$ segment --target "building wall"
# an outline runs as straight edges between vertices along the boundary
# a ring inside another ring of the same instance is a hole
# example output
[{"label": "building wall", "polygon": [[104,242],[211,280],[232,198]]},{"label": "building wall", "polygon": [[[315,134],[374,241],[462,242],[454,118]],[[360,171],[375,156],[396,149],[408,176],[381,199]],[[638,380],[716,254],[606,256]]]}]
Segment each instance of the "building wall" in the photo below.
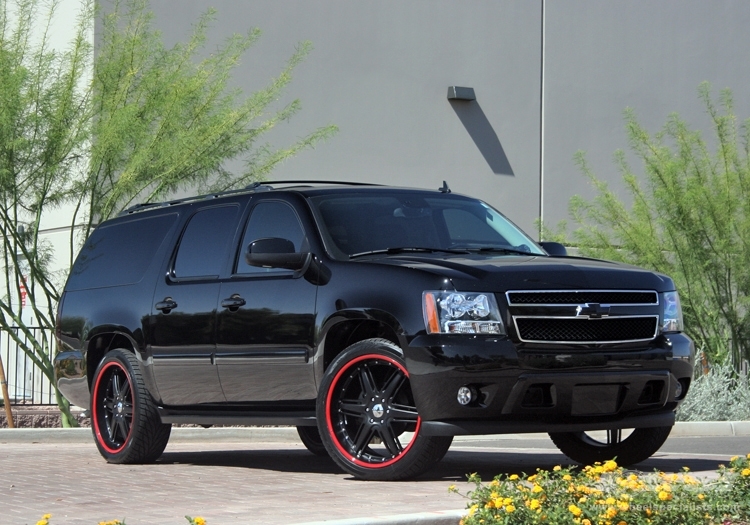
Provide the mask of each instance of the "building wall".
[{"label": "building wall", "polygon": [[[215,45],[225,36],[257,25],[265,34],[237,70],[236,84],[247,90],[257,89],[280,69],[298,41],[310,39],[316,48],[296,72],[286,99],[301,98],[304,110],[270,136],[273,143],[282,146],[318,126],[332,122],[341,127],[337,137],[290,160],[274,172],[273,179],[338,179],[437,188],[445,178],[453,190],[478,196],[495,205],[530,233],[536,231],[534,222],[542,213],[549,224],[567,217],[567,205],[573,193],[592,194],[572,160],[576,151],[585,150],[597,174],[619,187],[619,176],[611,160],[614,150],[628,147],[621,113],[632,106],[649,130],[656,131],[675,110],[693,124],[705,128],[707,121],[696,94],[699,83],[707,79],[716,88],[733,87],[740,116],[750,114],[749,103],[741,97],[750,72],[744,53],[750,43],[750,3],[741,1],[665,0],[658,2],[615,0],[514,1],[510,0],[382,0],[376,1],[310,0],[152,0],[157,24],[168,42],[186,39],[191,24],[210,5],[219,11],[211,36]],[[451,85],[474,87],[475,103],[450,103],[445,95]]]}]

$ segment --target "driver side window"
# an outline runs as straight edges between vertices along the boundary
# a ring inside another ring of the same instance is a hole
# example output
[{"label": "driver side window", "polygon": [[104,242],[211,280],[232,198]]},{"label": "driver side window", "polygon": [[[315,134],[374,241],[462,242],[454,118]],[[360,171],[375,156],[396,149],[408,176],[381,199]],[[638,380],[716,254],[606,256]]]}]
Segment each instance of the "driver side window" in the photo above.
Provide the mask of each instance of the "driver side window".
[{"label": "driver side window", "polygon": [[240,251],[235,272],[239,274],[261,274],[270,272],[289,271],[251,266],[246,262],[245,255],[250,244],[258,239],[271,238],[280,238],[289,240],[293,243],[295,252],[300,252],[306,244],[305,234],[298,217],[293,208],[287,203],[280,201],[262,201],[253,208],[248,220],[240,247]]}]

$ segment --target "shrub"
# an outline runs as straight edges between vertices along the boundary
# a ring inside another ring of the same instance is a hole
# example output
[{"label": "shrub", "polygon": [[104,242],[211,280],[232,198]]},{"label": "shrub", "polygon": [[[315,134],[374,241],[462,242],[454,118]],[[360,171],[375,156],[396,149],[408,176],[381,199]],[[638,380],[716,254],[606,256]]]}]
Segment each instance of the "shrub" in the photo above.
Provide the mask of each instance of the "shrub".
[{"label": "shrub", "polygon": [[739,376],[730,364],[726,363],[712,366],[708,373],[700,375],[693,381],[688,394],[677,412],[677,421],[733,421],[750,420],[750,382],[746,376]]}]

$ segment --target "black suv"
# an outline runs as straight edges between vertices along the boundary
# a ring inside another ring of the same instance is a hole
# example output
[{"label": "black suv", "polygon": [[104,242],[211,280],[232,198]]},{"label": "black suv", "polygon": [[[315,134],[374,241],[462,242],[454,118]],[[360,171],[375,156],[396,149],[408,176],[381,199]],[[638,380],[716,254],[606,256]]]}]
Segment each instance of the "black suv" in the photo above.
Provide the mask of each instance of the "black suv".
[{"label": "black suv", "polygon": [[451,193],[447,186],[432,191],[361,184],[290,181],[254,185],[244,190],[137,206],[100,225],[86,242],[75,263],[59,305],[56,334],[60,350],[55,361],[58,387],[73,404],[90,408],[95,441],[103,457],[114,463],[150,462],[159,457],[167,444],[172,423],[296,426],[303,442],[313,453],[330,455],[343,469],[361,479],[393,480],[415,476],[443,457],[455,435],[547,431],[560,450],[577,462],[588,463],[615,457],[624,465],[643,461],[660,448],[673,426],[675,409],[686,394],[692,377],[694,346],[684,334],[679,300],[673,281],[667,276],[612,262],[567,256],[559,243],[535,243],[504,216],[480,200]]}]

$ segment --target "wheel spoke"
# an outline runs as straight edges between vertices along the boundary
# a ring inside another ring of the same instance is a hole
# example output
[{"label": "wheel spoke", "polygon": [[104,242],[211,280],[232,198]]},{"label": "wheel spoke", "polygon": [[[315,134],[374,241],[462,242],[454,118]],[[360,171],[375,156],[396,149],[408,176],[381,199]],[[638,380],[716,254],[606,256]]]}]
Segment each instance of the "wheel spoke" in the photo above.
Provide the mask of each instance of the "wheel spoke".
[{"label": "wheel spoke", "polygon": [[393,457],[399,455],[403,450],[401,444],[396,435],[395,436],[392,429],[389,425],[381,427],[379,433],[383,443]]},{"label": "wheel spoke", "polygon": [[376,384],[373,376],[371,371],[366,364],[359,368],[359,374],[358,374],[362,390],[366,397],[370,397],[374,396],[377,390]]},{"label": "wheel spoke", "polygon": [[404,405],[392,404],[390,406],[390,410],[389,415],[391,420],[395,421],[412,422],[416,422],[419,417],[416,407],[408,406]]},{"label": "wheel spoke", "polygon": [[367,408],[363,401],[355,400],[341,400],[338,405],[339,411],[345,415],[363,418],[365,417]]},{"label": "wheel spoke", "polygon": [[127,399],[130,394],[130,385],[129,381],[126,380],[122,386],[121,389],[120,395],[120,399],[124,400]]},{"label": "wheel spoke", "polygon": [[403,373],[396,368],[386,382],[384,387],[382,391],[383,396],[387,399],[392,399],[399,390],[406,380],[406,378]]},{"label": "wheel spoke", "polygon": [[[128,436],[129,432],[129,427],[128,422],[125,418],[119,417],[116,420],[116,430],[113,437],[114,440],[120,442],[124,443]],[[119,437],[121,439],[116,439]]]},{"label": "wheel spoke", "polygon": [[621,429],[612,429],[607,431],[607,444],[610,445],[620,443],[621,439]]},{"label": "wheel spoke", "polygon": [[122,413],[124,417],[131,418],[133,414],[133,404],[129,402],[124,402],[123,405],[123,411]]},{"label": "wheel spoke", "polygon": [[117,373],[113,373],[111,379],[112,393],[114,398],[118,398],[120,395],[120,379],[118,374]]},{"label": "wheel spoke", "polygon": [[358,429],[356,435],[354,439],[354,448],[353,453],[358,456],[362,454],[367,446],[368,446],[374,434],[372,425],[366,424],[361,424]]}]

